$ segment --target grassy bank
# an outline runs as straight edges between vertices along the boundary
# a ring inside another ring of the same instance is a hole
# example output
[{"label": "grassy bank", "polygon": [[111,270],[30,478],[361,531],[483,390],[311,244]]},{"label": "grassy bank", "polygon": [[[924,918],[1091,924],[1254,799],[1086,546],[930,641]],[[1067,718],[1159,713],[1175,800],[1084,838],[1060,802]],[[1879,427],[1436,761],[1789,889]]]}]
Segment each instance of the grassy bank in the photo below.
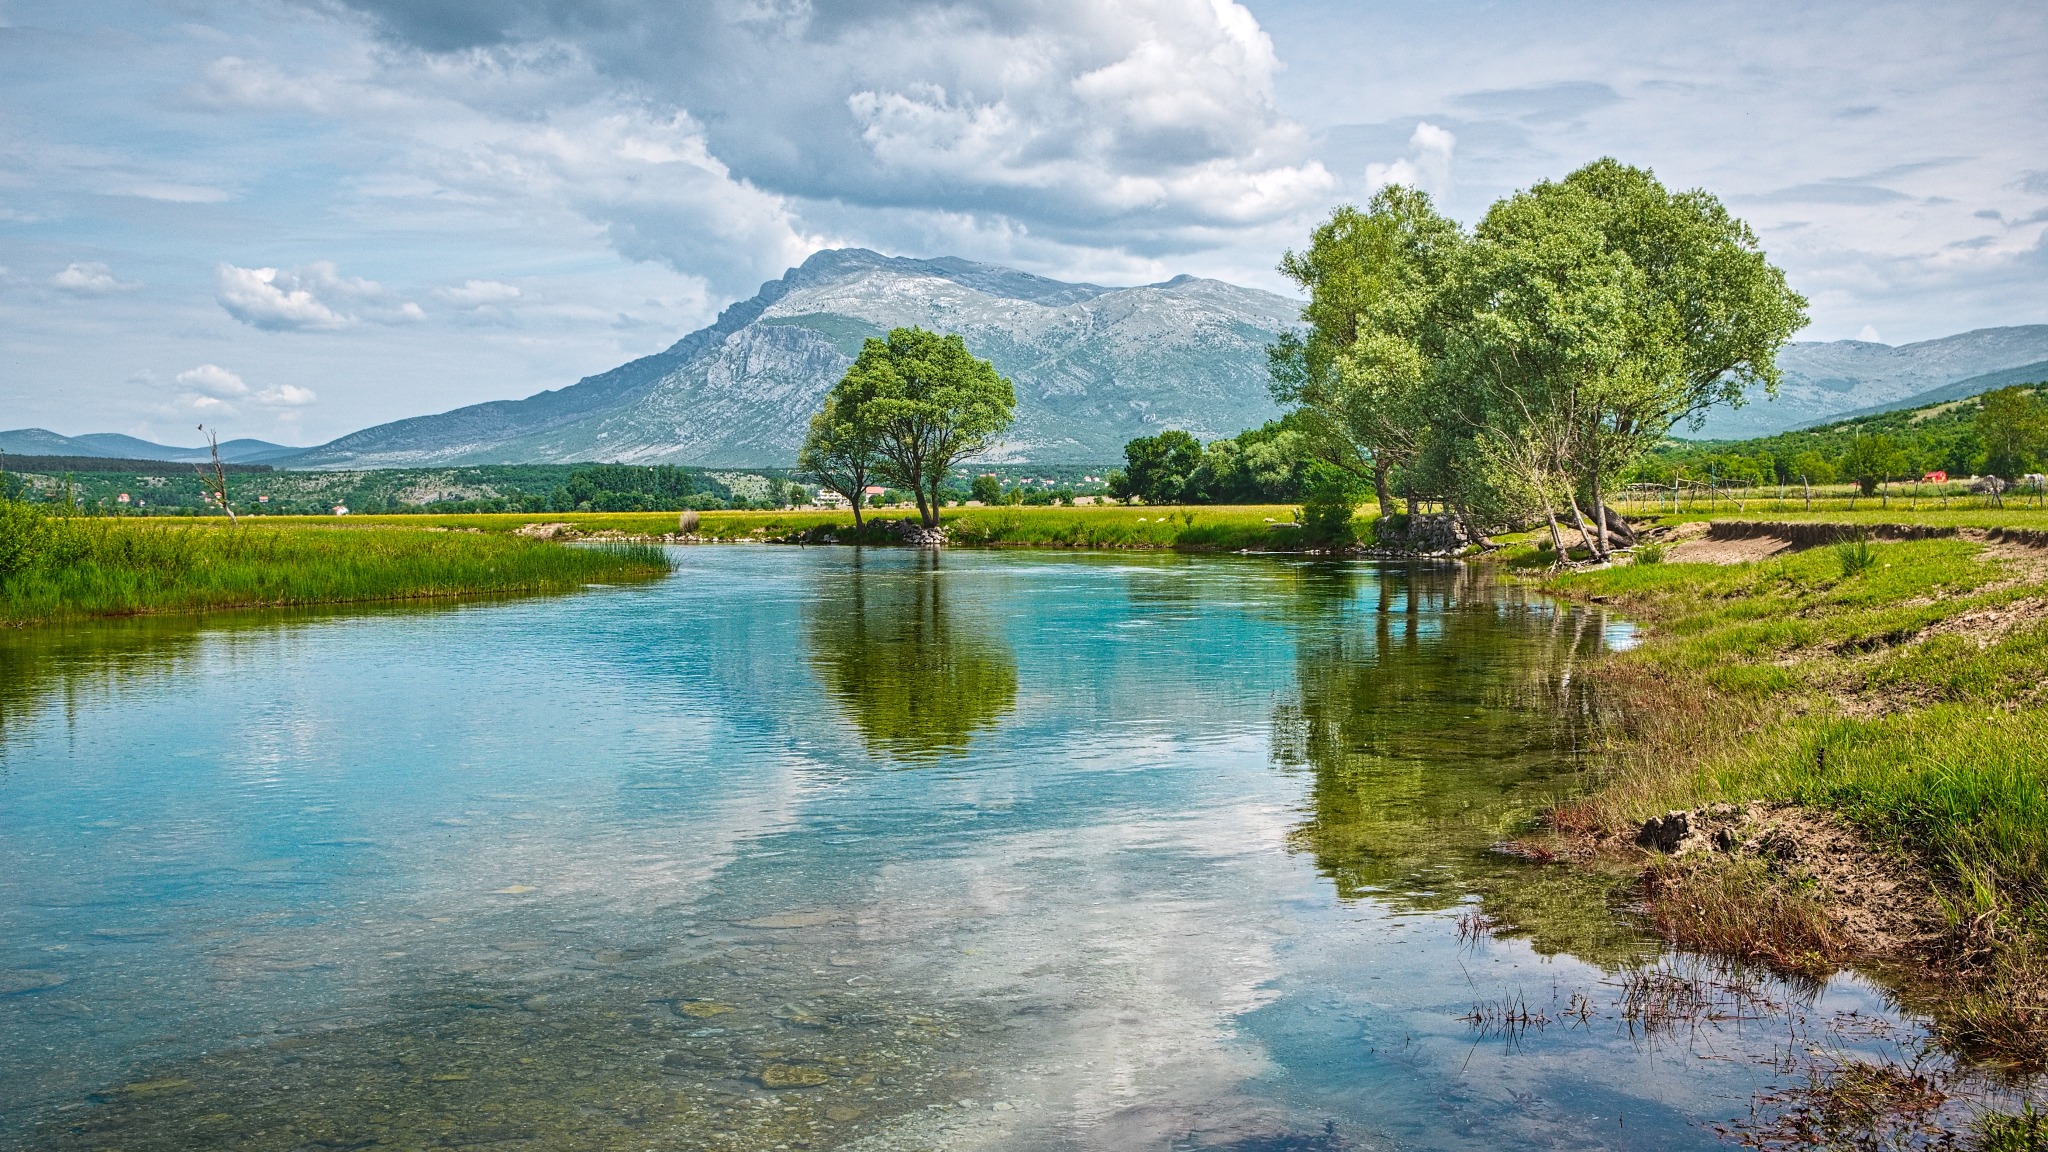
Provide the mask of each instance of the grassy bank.
[{"label": "grassy bank", "polygon": [[11,625],[68,619],[239,607],[302,605],[568,591],[590,583],[641,580],[667,573],[667,560],[657,549],[635,546],[572,548],[513,536],[374,526],[341,528],[308,524],[228,526],[224,521],[179,524],[123,519],[49,518],[13,536],[0,572],[0,624]]},{"label": "grassy bank", "polygon": [[[1156,548],[1192,551],[1294,550],[1303,546],[1293,525],[1294,506],[1016,506],[947,509],[941,516],[950,540],[958,545],[1094,548]],[[657,537],[678,531],[677,513],[568,513],[369,516],[289,518],[292,524],[428,526],[509,534],[525,526],[543,523],[567,524],[580,534]],[[827,532],[851,542],[851,512],[788,510],[771,512],[716,511],[699,513],[691,536],[706,540],[784,539],[808,532]],[[903,510],[880,510],[866,516],[871,527],[916,516]],[[1354,523],[1360,533],[1368,532],[1373,514],[1363,511]],[[889,538],[879,529],[870,534],[877,542]]]},{"label": "grassy bank", "polygon": [[[1608,692],[1629,719],[1612,775],[1593,795],[1553,816],[1562,829],[1630,842],[1643,821],[1668,811],[1756,801],[1796,805],[1840,818],[1876,851],[1902,862],[1904,881],[1872,906],[1880,920],[1915,902],[1928,910],[1927,932],[1903,934],[1901,947],[1949,982],[1935,1013],[1948,1038],[1965,1051],[2037,1064],[2048,1054],[2048,572],[2048,552],[1955,538],[1814,548],[1740,565],[1646,563],[1564,575],[1550,583],[1563,596],[1607,602],[1646,626],[1645,642],[1601,670]],[[1854,934],[1814,935],[1815,859],[1762,874],[1732,852],[1720,866],[1658,866],[1666,898],[1658,914],[1683,941],[1819,970],[1868,946]],[[1774,924],[1804,941],[1771,940]]]}]

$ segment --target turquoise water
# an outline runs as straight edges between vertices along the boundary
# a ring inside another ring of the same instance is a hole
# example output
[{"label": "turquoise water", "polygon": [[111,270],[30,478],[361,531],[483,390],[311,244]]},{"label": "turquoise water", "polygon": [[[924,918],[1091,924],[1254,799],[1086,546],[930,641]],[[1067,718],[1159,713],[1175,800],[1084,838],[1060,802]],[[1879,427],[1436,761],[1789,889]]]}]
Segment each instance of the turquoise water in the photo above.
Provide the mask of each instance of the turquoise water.
[{"label": "turquoise water", "polygon": [[[1489,848],[1573,779],[1595,709],[1577,669],[1632,634],[1624,623],[1539,601],[1473,571],[1231,558],[711,547],[682,550],[672,579],[561,598],[411,610],[114,625],[0,637],[0,1145],[42,1148],[1372,1148],[1708,1148],[1764,1094],[1804,1079],[1813,1060],[1906,1051],[1920,1034],[1855,977],[1797,989],[1661,954],[1630,922],[1625,884],[1512,859]],[[1688,979],[1707,1005],[1674,1022],[1631,1010],[1635,993]]]}]

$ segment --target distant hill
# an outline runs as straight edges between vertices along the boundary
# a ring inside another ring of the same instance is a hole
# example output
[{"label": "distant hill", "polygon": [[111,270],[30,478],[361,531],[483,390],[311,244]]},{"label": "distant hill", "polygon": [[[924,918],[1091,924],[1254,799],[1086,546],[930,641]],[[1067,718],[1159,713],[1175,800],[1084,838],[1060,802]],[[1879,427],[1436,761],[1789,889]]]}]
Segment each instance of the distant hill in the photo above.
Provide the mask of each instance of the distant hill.
[{"label": "distant hill", "polygon": [[1980,375],[1896,401],[1840,414],[1830,418],[1828,422],[1846,421],[1890,412],[1914,410],[1951,401],[1966,399],[2007,386],[2048,382],[2048,359],[2015,368]]},{"label": "distant hill", "polygon": [[2048,361],[2048,324],[1976,330],[1934,340],[1896,346],[1860,341],[1794,343],[1779,355],[1786,376],[1777,400],[1754,399],[1742,408],[1713,410],[1699,430],[1682,427],[1674,431],[1687,438],[1744,439],[1860,415],[1937,402],[1927,398],[1944,391],[1943,399],[1957,399],[2008,384],[2040,380],[2042,364]]},{"label": "distant hill", "polygon": [[1014,381],[1018,395],[1017,420],[994,460],[1097,464],[1118,459],[1127,440],[1174,427],[1207,439],[1232,435],[1278,415],[1268,393],[1266,346],[1297,321],[1298,303],[1277,295],[1190,276],[1131,289],[1062,282],[1002,267],[955,259],[912,260],[847,249],[820,252],[668,349],[558,390],[379,425],[341,438],[282,462],[292,468],[596,461],[737,467],[789,465],[822,395],[848,368],[864,340],[905,324],[962,334],[969,348]]},{"label": "distant hill", "polygon": [[[96,457],[127,461],[161,461],[193,463],[211,459],[206,447],[186,448],[163,445],[120,434],[99,433],[68,437],[39,428],[0,432],[0,452],[9,456]],[[220,444],[221,458],[228,463],[263,463],[302,453],[304,449],[252,439],[237,439]]]}]

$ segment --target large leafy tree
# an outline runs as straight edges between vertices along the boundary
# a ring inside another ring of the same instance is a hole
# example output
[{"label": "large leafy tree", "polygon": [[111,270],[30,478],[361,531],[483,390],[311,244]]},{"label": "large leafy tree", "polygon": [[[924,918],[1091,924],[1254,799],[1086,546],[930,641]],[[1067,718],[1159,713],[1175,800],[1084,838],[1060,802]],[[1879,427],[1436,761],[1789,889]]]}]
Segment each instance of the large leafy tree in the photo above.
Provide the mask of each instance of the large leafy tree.
[{"label": "large leafy tree", "polygon": [[857,393],[842,390],[843,385],[828,394],[820,411],[813,415],[805,440],[798,453],[798,468],[825,487],[847,498],[853,507],[856,530],[863,526],[863,493],[879,459],[879,438]]},{"label": "large leafy tree", "polygon": [[[1485,394],[1490,436],[1517,420],[1535,429],[1546,468],[1570,482],[1561,492],[1596,555],[1604,555],[1607,529],[1604,487],[1681,421],[1698,417],[1715,404],[1739,405],[1758,386],[1773,392],[1780,377],[1775,354],[1806,321],[1805,303],[1761,252],[1754,233],[1706,191],[1668,192],[1650,172],[1603,158],[1556,182],[1544,182],[1496,204],[1478,228],[1457,311],[1453,361],[1456,380]],[[1588,530],[1580,497],[1589,501],[1595,524]]]},{"label": "large leafy tree", "polygon": [[1344,205],[1316,230],[1306,251],[1286,253],[1279,269],[1308,292],[1305,333],[1284,335],[1272,350],[1273,390],[1278,401],[1294,404],[1324,426],[1332,463],[1369,473],[1382,510],[1392,511],[1391,472],[1420,462],[1432,424],[1427,415],[1429,387],[1441,359],[1447,321],[1441,308],[1448,290],[1456,283],[1467,240],[1455,223],[1436,212],[1426,193],[1396,185],[1381,189],[1363,211]]},{"label": "large leafy tree", "polygon": [[1182,500],[1189,479],[1201,465],[1203,457],[1202,445],[1194,436],[1182,430],[1168,430],[1155,436],[1135,438],[1125,445],[1126,467],[1111,493],[1121,498],[1136,496],[1148,504],[1169,504]]},{"label": "large leafy tree", "polygon": [[855,363],[829,398],[860,414],[859,426],[872,431],[880,478],[912,493],[926,528],[938,527],[942,485],[954,464],[991,448],[1014,419],[1015,396],[1012,385],[986,361],[971,355],[959,334],[940,335],[915,327],[893,329],[886,339],[868,339]]}]

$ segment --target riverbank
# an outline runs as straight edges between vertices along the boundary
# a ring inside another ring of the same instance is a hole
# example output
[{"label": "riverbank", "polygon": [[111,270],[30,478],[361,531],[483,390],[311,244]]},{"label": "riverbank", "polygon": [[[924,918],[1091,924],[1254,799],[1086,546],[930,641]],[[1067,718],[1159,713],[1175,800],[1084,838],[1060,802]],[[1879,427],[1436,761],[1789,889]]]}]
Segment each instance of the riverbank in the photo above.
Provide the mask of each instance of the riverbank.
[{"label": "riverbank", "polygon": [[0,626],[152,613],[563,592],[594,583],[628,582],[666,575],[669,564],[659,549],[632,545],[581,549],[514,536],[392,526],[338,527],[313,524],[229,526],[224,520],[184,524],[109,518],[42,518],[9,523],[4,567],[0,567]]},{"label": "riverbank", "polygon": [[1921,539],[1854,539],[1854,532],[1749,531],[1764,550],[1714,556],[1722,562],[1640,562],[1546,578],[1546,588],[1564,597],[1608,604],[1643,626],[1643,644],[1606,662],[1595,674],[1622,720],[1607,774],[1590,794],[1553,812],[1549,821],[1568,841],[1605,854],[1653,851],[1645,884],[1653,921],[1674,942],[1816,976],[1853,960],[1898,967],[1950,1046],[1980,1059],[2038,1068],[2048,1061],[2048,713],[2048,549],[2033,545],[2041,514],[2007,514],[1999,524],[1955,524],[1956,513],[1904,517],[1894,508],[1890,521],[1957,531]]},{"label": "riverbank", "polygon": [[[1189,551],[1299,551],[1309,546],[1299,533],[1294,505],[1106,506],[1015,506],[947,508],[940,518],[950,544],[974,547],[1143,548]],[[538,534],[547,538],[725,543],[749,542],[895,543],[894,523],[916,520],[916,513],[895,508],[867,513],[864,533],[854,534],[851,511],[795,509],[771,512],[697,512],[687,533],[681,530],[679,513],[599,513],[404,515],[280,518],[291,524],[343,526],[369,525],[441,528],[496,534]],[[1355,532],[1367,534],[1376,515],[1368,508],[1354,519]]]}]

